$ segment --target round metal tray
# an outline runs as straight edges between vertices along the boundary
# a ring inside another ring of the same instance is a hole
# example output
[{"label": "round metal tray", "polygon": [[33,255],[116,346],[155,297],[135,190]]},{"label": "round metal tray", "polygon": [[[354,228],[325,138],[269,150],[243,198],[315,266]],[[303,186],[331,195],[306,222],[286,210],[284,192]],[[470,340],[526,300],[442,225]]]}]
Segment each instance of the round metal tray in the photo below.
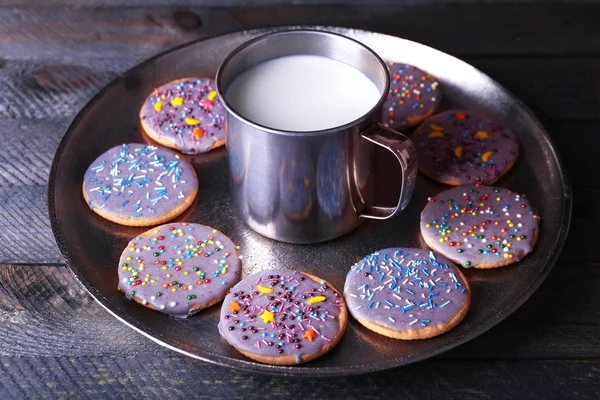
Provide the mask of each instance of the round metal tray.
[{"label": "round metal tray", "polygon": [[[472,306],[465,320],[451,331],[436,338],[417,341],[400,341],[386,338],[369,331],[351,318],[346,334],[336,348],[324,357],[304,365],[287,367],[263,365],[245,358],[220,338],[217,327],[220,304],[185,320],[180,320],[145,308],[127,299],[117,291],[117,261],[127,242],[146,229],[120,226],[103,219],[89,209],[81,194],[82,177],[90,163],[105,150],[125,142],[142,142],[138,113],[144,99],[155,87],[174,79],[189,76],[213,77],[220,62],[233,48],[254,37],[277,29],[273,28],[234,33],[192,43],[161,54],[133,68],[107,86],[79,113],[66,133],[55,156],[50,177],[48,200],[53,231],[64,258],[77,277],[95,299],[119,320],[160,344],[194,358],[222,365],[281,375],[336,376],[375,371],[407,364],[436,355],[468,341],[494,326],[518,308],[537,288],[552,268],[567,234],[571,210],[571,190],[556,153],[544,129],[527,108],[491,78],[464,62],[421,44],[372,32],[331,27],[302,27],[338,32],[365,43],[385,60],[411,63],[435,75],[442,83],[445,95],[442,108],[482,108],[501,118],[519,135],[522,155],[513,170],[497,184],[528,195],[542,217],[540,237],[534,252],[518,264],[494,270],[465,270],[472,289]],[[384,221],[366,221],[355,231],[339,239],[316,245],[293,245],[270,240],[252,231],[235,216],[228,191],[226,152],[222,148],[206,154],[191,157],[199,177],[198,200],[177,220],[206,224],[223,231],[242,247],[244,276],[263,269],[297,269],[322,277],[341,291],[348,268],[366,254],[386,247],[422,247],[419,230],[419,217],[428,197],[448,188],[419,176],[410,205],[397,217]],[[379,197],[393,206],[399,190],[394,162],[385,154],[381,154],[374,172],[379,177]]]}]

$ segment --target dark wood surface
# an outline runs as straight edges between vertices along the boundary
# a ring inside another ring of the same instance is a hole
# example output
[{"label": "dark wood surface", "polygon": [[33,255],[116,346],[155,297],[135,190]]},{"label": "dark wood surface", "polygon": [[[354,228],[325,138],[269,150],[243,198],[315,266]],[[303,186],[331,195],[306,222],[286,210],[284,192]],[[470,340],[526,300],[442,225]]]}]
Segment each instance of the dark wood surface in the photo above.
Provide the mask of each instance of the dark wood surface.
[{"label": "dark wood surface", "polygon": [[[427,6],[410,1],[384,6],[353,2],[315,7],[259,7],[205,8],[158,1],[87,1],[79,8],[67,7],[73,1],[53,1],[40,6],[15,0],[0,8],[0,264],[0,398],[404,398],[597,398],[600,384],[600,256],[595,251],[600,241],[600,180],[597,167],[600,126],[600,4],[561,3],[557,4],[478,4],[474,1],[456,1]],[[52,237],[46,209],[47,177],[54,152],[70,120],[94,93],[121,72],[147,57],[175,45],[204,37],[253,27],[303,23],[346,26],[373,30],[419,41],[464,59],[491,75],[528,104],[545,123],[570,175],[574,191],[574,209],[570,236],[553,272],[536,293],[517,312],[481,337],[434,359],[399,369],[357,377],[322,380],[287,379],[245,373],[192,360],[162,348],[115,320],[91,299],[62,261]]]}]

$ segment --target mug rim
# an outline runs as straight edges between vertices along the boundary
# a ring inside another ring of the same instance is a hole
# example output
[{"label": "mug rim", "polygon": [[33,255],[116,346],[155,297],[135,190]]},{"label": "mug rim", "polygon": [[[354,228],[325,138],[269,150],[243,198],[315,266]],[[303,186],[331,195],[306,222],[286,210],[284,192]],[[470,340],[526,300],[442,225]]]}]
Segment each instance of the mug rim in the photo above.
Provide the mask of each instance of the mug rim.
[{"label": "mug rim", "polygon": [[[344,130],[354,127],[364,121],[378,109],[381,108],[388,95],[390,84],[390,79],[387,66],[381,57],[368,46],[352,38],[338,33],[325,30],[311,29],[299,28],[301,29],[285,29],[261,35],[247,41],[243,43],[234,49],[226,56],[218,67],[215,79],[217,93],[226,111],[242,122],[259,130],[270,133],[289,136],[315,136],[338,132]],[[309,131],[297,131],[273,128],[253,121],[235,110],[227,100],[222,87],[222,79],[223,71],[232,60],[242,51],[250,46],[267,38],[273,36],[292,34],[297,33],[316,34],[336,37],[347,40],[363,48],[374,57],[384,71],[385,86],[378,101],[366,112],[358,118],[341,125],[319,130]]]}]

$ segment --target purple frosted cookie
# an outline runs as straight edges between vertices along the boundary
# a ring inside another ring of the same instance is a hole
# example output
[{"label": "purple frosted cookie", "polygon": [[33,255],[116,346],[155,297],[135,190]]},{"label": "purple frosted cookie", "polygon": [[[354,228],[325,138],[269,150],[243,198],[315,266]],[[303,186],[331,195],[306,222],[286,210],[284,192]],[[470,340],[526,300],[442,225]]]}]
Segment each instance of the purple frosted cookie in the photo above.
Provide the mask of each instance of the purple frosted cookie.
[{"label": "purple frosted cookie", "polygon": [[390,87],[388,96],[383,106],[382,113],[382,123],[386,126],[400,130],[409,128],[417,125],[422,122],[425,118],[433,114],[438,107],[442,98],[439,82],[433,77],[425,72],[411,65],[400,63],[389,62],[388,67],[390,78]]},{"label": "purple frosted cookie", "polygon": [[453,263],[444,257],[428,250],[420,249],[391,248],[378,251],[367,256],[353,266],[347,275],[344,290],[344,297],[350,312],[355,319],[369,329],[382,335],[397,339],[409,340],[430,338],[449,331],[463,319],[470,307],[470,290],[467,280]]},{"label": "purple frosted cookie", "polygon": [[479,185],[457,187],[447,190],[430,199],[422,212],[420,225],[423,238],[428,246],[463,266],[483,269],[505,266],[518,261],[532,251],[538,236],[540,218],[525,197],[503,188],[487,187]]},{"label": "purple frosted cookie", "polygon": [[455,186],[478,183],[487,184],[493,183],[509,171],[517,159],[519,150],[518,141],[514,133],[493,118],[484,114],[468,110],[453,110],[443,112],[426,119],[414,134],[412,138],[417,150],[419,170],[425,175],[439,182]]},{"label": "purple frosted cookie", "polygon": [[146,226],[159,224],[175,218],[188,208],[196,197],[198,186],[197,176],[192,166],[179,154],[169,149],[142,144],[133,143],[120,145],[110,149],[95,160],[86,171],[83,184],[83,196],[91,209],[106,219],[123,225],[136,226]]},{"label": "purple frosted cookie", "polygon": [[280,179],[280,195],[281,207],[288,217],[295,220],[300,220],[307,217],[312,209],[314,203],[315,181],[315,176],[312,162],[307,154],[306,149],[299,148],[290,152],[290,156],[284,160],[281,168]]},{"label": "purple frosted cookie", "polygon": [[185,318],[222,300],[230,288],[239,281],[241,274],[241,258],[238,254],[238,249],[228,237],[216,230],[205,225],[182,223],[164,225],[151,229],[132,240],[122,254],[119,263],[119,289],[129,298],[149,308],[172,316]]},{"label": "purple frosted cookie", "polygon": [[321,356],[333,348],[343,335],[347,322],[347,311],[343,298],[331,285],[317,277],[304,273],[280,270],[270,270],[256,273],[247,277],[233,287],[225,299],[221,311],[219,330],[224,339],[244,355],[259,362],[278,365],[291,365],[306,362]]},{"label": "purple frosted cookie", "polygon": [[145,133],[152,139],[163,145],[180,151],[186,154],[194,154],[207,152],[225,144],[225,137],[224,122],[225,110],[218,97],[213,79],[204,78],[186,78],[170,82],[154,90],[145,101],[140,112],[141,123]]}]

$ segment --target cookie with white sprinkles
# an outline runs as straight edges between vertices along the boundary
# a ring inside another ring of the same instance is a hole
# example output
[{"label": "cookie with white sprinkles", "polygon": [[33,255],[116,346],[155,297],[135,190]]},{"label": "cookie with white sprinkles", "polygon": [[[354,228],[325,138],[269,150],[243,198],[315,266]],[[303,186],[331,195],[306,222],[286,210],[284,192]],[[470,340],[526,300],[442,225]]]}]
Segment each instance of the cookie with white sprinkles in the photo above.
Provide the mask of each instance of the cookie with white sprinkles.
[{"label": "cookie with white sprinkles", "polygon": [[533,250],[538,237],[540,217],[524,196],[502,188],[473,185],[456,187],[445,191],[430,199],[421,214],[420,228],[422,236],[428,246],[465,267],[482,268],[493,268],[508,265],[520,260]]},{"label": "cookie with white sprinkles", "polygon": [[220,333],[226,341],[247,357],[263,363],[279,365],[294,365],[312,360],[330,351],[341,338],[346,329],[347,319],[347,311],[342,295],[329,284],[319,278],[305,273],[281,270],[269,270],[256,273],[247,277],[234,286],[223,302],[219,324]]},{"label": "cookie with white sprinkles", "polygon": [[164,225],[151,229],[132,240],[122,254],[119,263],[119,289],[129,298],[149,308],[177,317],[187,317],[222,300],[229,289],[239,281],[241,274],[241,258],[238,254],[238,248],[227,236],[213,228],[199,224],[183,223],[174,223]]},{"label": "cookie with white sprinkles", "polygon": [[360,323],[369,329],[382,335],[397,339],[409,340],[430,338],[447,332],[459,323],[467,313],[470,305],[470,290],[467,280],[453,263],[441,255],[422,249],[398,248],[389,248],[372,253],[354,265],[347,275],[344,290],[344,295],[351,315]]},{"label": "cookie with white sprinkles", "polygon": [[132,143],[114,147],[104,153],[94,161],[86,171],[82,188],[85,201],[92,210],[106,219],[123,225],[136,226],[146,226],[159,224],[172,219],[184,212],[194,201],[198,188],[198,181],[193,166],[177,153],[169,149],[142,144]]},{"label": "cookie with white sprinkles", "polygon": [[140,117],[143,130],[150,138],[163,145],[180,151],[185,154],[194,154],[206,152],[225,144],[225,110],[218,97],[214,81],[208,78],[194,78],[182,79],[166,83],[153,91],[144,102],[140,112]]},{"label": "cookie with white sprinkles", "polygon": [[409,128],[417,125],[422,122],[425,118],[433,114],[438,107],[442,99],[442,95],[439,82],[429,74],[409,64],[401,63],[388,62],[388,69],[390,77],[390,87],[387,99],[385,101],[382,110],[382,123],[386,126],[400,130]]}]

